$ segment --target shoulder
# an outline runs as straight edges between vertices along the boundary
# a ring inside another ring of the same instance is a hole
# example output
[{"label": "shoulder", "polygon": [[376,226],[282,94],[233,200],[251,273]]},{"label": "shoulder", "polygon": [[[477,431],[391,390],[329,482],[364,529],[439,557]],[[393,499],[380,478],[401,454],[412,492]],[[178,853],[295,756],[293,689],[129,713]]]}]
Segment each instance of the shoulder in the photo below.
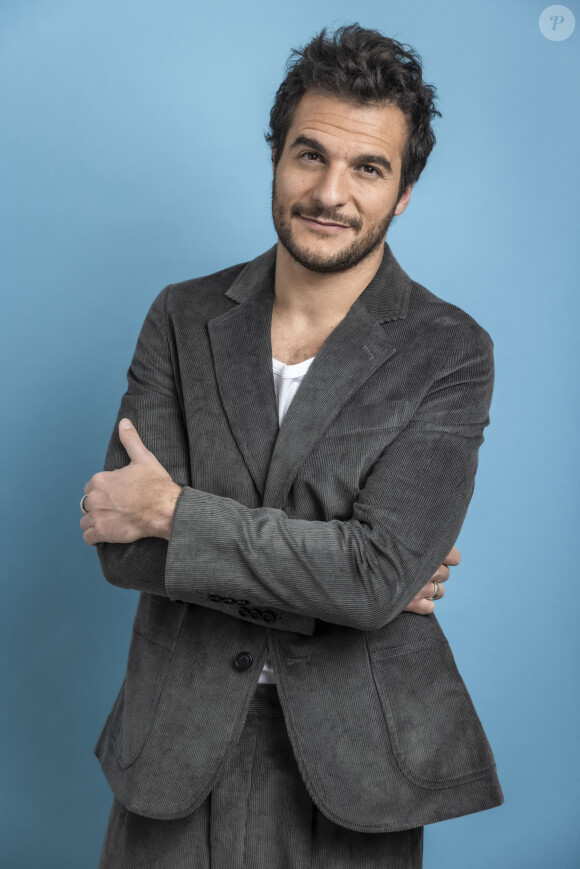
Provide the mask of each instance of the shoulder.
[{"label": "shoulder", "polygon": [[215,314],[216,304],[224,303],[224,309],[230,308],[232,304],[224,295],[237,277],[246,267],[248,263],[240,263],[208,275],[171,284],[164,288],[160,295],[166,308],[169,313],[177,314],[181,311],[196,308],[200,313],[207,308],[209,314]]},{"label": "shoulder", "polygon": [[146,322],[156,322],[165,329],[168,324],[201,324],[230,309],[235,303],[226,296],[228,290],[247,266],[247,263],[241,263],[208,275],[169,284],[163,288],[151,304]]},{"label": "shoulder", "polygon": [[493,356],[493,342],[488,332],[469,314],[459,307],[439,297],[417,282],[412,281],[407,314],[410,329],[418,335],[429,335],[431,339],[446,342],[450,346],[457,345],[470,346],[488,356]]}]

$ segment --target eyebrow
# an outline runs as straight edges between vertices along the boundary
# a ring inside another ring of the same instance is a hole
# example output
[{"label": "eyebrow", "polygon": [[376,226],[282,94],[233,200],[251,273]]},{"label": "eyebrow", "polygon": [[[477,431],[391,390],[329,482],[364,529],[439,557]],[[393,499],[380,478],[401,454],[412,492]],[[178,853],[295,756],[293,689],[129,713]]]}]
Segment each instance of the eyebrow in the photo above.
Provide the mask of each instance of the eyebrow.
[{"label": "eyebrow", "polygon": [[[385,157],[381,155],[367,153],[356,156],[356,162],[360,164],[373,164],[381,167],[387,173],[391,174],[393,170],[391,162]],[[317,139],[301,135],[299,135],[290,146],[290,150],[300,146],[304,146],[319,152],[324,155],[328,154],[325,148]]]}]

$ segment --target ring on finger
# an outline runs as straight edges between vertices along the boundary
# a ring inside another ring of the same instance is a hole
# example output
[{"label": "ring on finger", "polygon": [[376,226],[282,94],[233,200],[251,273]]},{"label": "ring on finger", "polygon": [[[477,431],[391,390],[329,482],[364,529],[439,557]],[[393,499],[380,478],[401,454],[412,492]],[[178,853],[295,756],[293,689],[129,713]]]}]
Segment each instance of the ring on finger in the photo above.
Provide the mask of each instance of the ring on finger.
[{"label": "ring on finger", "polygon": [[87,494],[84,494],[80,502],[80,508],[82,512],[82,513],[86,515],[89,511],[85,508],[85,501],[88,496]]},{"label": "ring on finger", "polygon": [[429,599],[433,601],[438,601],[441,597],[441,592],[440,584],[436,581],[432,580],[433,589],[433,593]]}]

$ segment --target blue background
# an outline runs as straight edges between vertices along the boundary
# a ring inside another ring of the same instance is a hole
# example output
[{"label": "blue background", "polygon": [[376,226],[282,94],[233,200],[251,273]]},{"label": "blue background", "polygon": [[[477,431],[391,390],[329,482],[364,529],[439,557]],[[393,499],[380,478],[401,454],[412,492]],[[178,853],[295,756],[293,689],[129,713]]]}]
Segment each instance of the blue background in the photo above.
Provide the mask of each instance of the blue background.
[{"label": "blue background", "polygon": [[[1,751],[0,863],[8,869],[90,869],[96,867],[111,797],[91,751],[123,675],[136,594],[108,586],[78,529],[80,495],[85,481],[101,466],[137,335],[148,306],[163,285],[249,259],[274,243],[269,208],[271,173],[263,132],[290,47],[305,43],[323,25],[349,23],[355,14],[350,0],[296,0],[287,6],[254,0],[211,4],[181,0],[4,0],[0,13],[1,227],[2,480]],[[495,751],[507,802],[503,808],[427,828],[425,869],[570,869],[580,864],[578,741],[577,567],[578,467],[578,177],[580,28],[565,42],[549,42],[539,31],[538,18],[546,3],[527,0],[408,0],[395,3],[359,0],[356,19],[417,47],[423,56],[427,80],[438,85],[443,119],[437,123],[438,145],[406,211],[388,236],[401,265],[433,291],[466,309],[490,331],[496,343],[497,386],[474,499],[459,542],[464,557],[437,609]]]}]

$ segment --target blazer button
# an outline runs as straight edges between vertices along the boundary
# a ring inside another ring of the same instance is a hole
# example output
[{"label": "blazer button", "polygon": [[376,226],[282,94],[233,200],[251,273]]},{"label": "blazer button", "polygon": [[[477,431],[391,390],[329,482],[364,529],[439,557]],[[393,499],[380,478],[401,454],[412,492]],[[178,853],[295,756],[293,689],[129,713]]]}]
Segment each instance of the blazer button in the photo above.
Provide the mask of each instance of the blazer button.
[{"label": "blazer button", "polygon": [[215,594],[211,594],[210,596],[209,594],[209,600],[213,602],[222,602],[223,598],[219,595]]},{"label": "blazer button", "polygon": [[262,613],[260,610],[256,609],[251,609],[250,614],[251,618],[255,620],[260,620],[262,617]]},{"label": "blazer button", "polygon": [[238,599],[236,602],[238,606],[244,607],[248,605],[250,601],[242,599]]},{"label": "blazer button", "polygon": [[276,617],[274,613],[270,611],[264,611],[262,615],[262,617],[263,621],[267,623],[271,623],[275,621]]},{"label": "blazer button", "polygon": [[229,605],[234,604],[236,603],[236,599],[235,599],[231,597],[224,597],[223,599],[222,597],[222,602]]},{"label": "blazer button", "polygon": [[253,659],[252,655],[248,652],[243,651],[237,654],[233,662],[234,668],[240,671],[244,671],[249,669],[253,663]]},{"label": "blazer button", "polygon": [[250,612],[247,608],[243,607],[238,610],[238,613],[241,617],[245,618],[249,618],[250,616]]}]

